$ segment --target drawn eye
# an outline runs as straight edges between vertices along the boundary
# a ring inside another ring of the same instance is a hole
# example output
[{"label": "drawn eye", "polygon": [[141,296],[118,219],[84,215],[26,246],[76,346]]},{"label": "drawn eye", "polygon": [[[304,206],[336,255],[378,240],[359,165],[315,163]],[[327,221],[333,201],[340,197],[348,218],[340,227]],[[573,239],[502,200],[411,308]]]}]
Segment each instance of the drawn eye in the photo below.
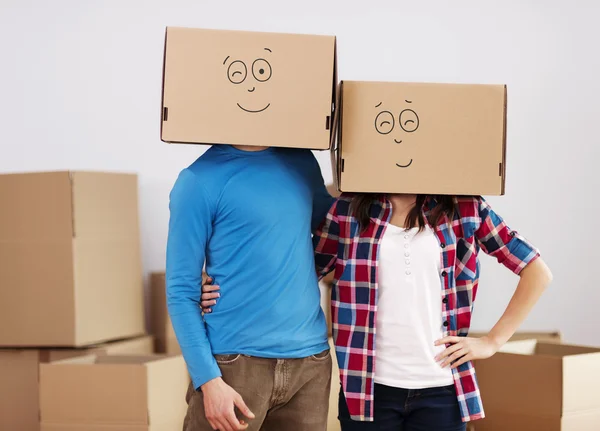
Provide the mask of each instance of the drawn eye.
[{"label": "drawn eye", "polygon": [[413,132],[417,130],[419,126],[419,118],[415,111],[411,109],[404,109],[400,114],[399,121],[400,119],[400,125],[403,130],[407,132]]},{"label": "drawn eye", "polygon": [[377,116],[375,120],[375,127],[378,133],[383,134],[389,134],[393,130],[395,121],[392,113],[388,111],[381,111]]},{"label": "drawn eye", "polygon": [[247,68],[244,62],[238,60],[231,63],[228,69],[228,77],[231,82],[235,84],[240,84],[246,79],[247,73]]},{"label": "drawn eye", "polygon": [[272,74],[272,69],[269,63],[264,59],[258,59],[254,61],[252,67],[252,71],[253,75],[257,81],[262,82],[269,80]]}]

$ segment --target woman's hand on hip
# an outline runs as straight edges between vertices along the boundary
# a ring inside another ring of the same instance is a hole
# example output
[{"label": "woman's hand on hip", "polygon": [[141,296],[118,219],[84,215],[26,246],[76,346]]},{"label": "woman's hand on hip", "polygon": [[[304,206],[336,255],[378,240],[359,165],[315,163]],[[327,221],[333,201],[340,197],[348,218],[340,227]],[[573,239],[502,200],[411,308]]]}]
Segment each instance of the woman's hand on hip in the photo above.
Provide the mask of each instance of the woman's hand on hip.
[{"label": "woman's hand on hip", "polygon": [[449,336],[436,341],[435,346],[447,345],[446,349],[434,358],[444,369],[451,364],[451,368],[455,368],[469,361],[488,358],[492,356],[498,351],[500,346],[497,346],[492,340],[487,337],[476,338],[472,337],[467,337]]},{"label": "woman's hand on hip", "polygon": [[203,313],[212,313],[212,307],[216,305],[217,301],[220,296],[219,289],[220,291],[220,286],[213,284],[214,280],[207,274],[203,272],[201,301],[200,303]]}]

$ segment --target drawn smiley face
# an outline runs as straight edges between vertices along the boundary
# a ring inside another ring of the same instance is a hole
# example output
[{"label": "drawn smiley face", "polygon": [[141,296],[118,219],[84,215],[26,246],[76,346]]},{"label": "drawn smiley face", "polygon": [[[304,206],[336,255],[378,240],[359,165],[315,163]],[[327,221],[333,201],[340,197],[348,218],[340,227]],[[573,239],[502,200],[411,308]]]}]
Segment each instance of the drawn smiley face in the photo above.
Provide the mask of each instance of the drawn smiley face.
[{"label": "drawn smiley face", "polygon": [[[239,85],[244,83],[248,77],[249,73],[252,75],[251,81],[248,82],[247,93],[255,93],[259,84],[266,83],[271,78],[273,73],[271,65],[265,58],[258,58],[253,61],[249,70],[245,62],[241,60],[236,60],[229,62],[230,56],[224,59],[223,66],[229,64],[227,68],[227,78],[232,84]],[[237,105],[242,111],[249,113],[259,113],[265,111],[271,106],[270,102],[265,104],[263,103],[258,106],[248,106],[252,101],[243,103],[246,105],[244,106],[238,102]],[[264,48],[266,52],[273,53],[269,48]],[[260,103],[259,101],[254,103]]]},{"label": "drawn smiley face", "polygon": [[[378,133],[382,135],[390,135],[396,127],[396,118],[392,112],[388,110],[383,110],[376,114],[375,121],[375,128]],[[419,118],[414,109],[406,108],[401,111],[397,118],[401,130],[406,133],[414,133],[419,127]],[[400,168],[408,168],[413,164],[413,160],[411,157],[408,162],[404,161],[401,163],[396,162],[396,166]],[[402,144],[405,139],[398,139],[394,135],[393,140],[395,144]],[[374,107],[378,108],[382,106],[383,102],[381,102]],[[406,104],[411,104],[413,101],[405,100]],[[404,133],[397,137],[405,138]]]}]

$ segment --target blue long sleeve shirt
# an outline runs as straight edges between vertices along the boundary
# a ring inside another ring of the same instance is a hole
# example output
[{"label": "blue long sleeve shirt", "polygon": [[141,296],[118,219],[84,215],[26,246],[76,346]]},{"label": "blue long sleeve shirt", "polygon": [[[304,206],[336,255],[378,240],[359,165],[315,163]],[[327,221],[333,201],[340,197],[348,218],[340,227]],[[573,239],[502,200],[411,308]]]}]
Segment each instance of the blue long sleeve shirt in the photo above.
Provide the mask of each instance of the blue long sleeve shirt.
[{"label": "blue long sleeve shirt", "polygon": [[[318,163],[309,150],[275,148],[254,152],[243,151],[227,145],[215,145],[189,167],[181,172],[170,194],[170,216],[167,252],[167,305],[174,329],[194,384],[196,388],[221,375],[213,354],[241,354],[269,358],[299,358],[318,353],[328,348],[326,322],[320,306],[320,295],[315,271],[311,233],[322,221],[333,202],[324,185]],[[205,263],[207,272],[221,288],[221,296],[212,313],[203,316],[200,307],[202,270]]]}]

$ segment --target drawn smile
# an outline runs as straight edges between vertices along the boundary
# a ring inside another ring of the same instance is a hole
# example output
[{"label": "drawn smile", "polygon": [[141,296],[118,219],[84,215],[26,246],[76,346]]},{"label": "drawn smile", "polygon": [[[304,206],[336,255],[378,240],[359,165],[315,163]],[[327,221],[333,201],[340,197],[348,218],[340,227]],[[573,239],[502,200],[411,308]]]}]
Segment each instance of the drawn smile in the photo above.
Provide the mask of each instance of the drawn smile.
[{"label": "drawn smile", "polygon": [[410,166],[412,164],[413,160],[412,158],[409,163],[405,165],[403,165],[396,163],[396,166],[402,168],[406,168]]},{"label": "drawn smile", "polygon": [[263,108],[259,110],[250,110],[243,107],[238,103],[237,102],[237,106],[241,109],[246,112],[253,113],[258,113],[266,110],[270,105],[270,103],[266,106]]}]

